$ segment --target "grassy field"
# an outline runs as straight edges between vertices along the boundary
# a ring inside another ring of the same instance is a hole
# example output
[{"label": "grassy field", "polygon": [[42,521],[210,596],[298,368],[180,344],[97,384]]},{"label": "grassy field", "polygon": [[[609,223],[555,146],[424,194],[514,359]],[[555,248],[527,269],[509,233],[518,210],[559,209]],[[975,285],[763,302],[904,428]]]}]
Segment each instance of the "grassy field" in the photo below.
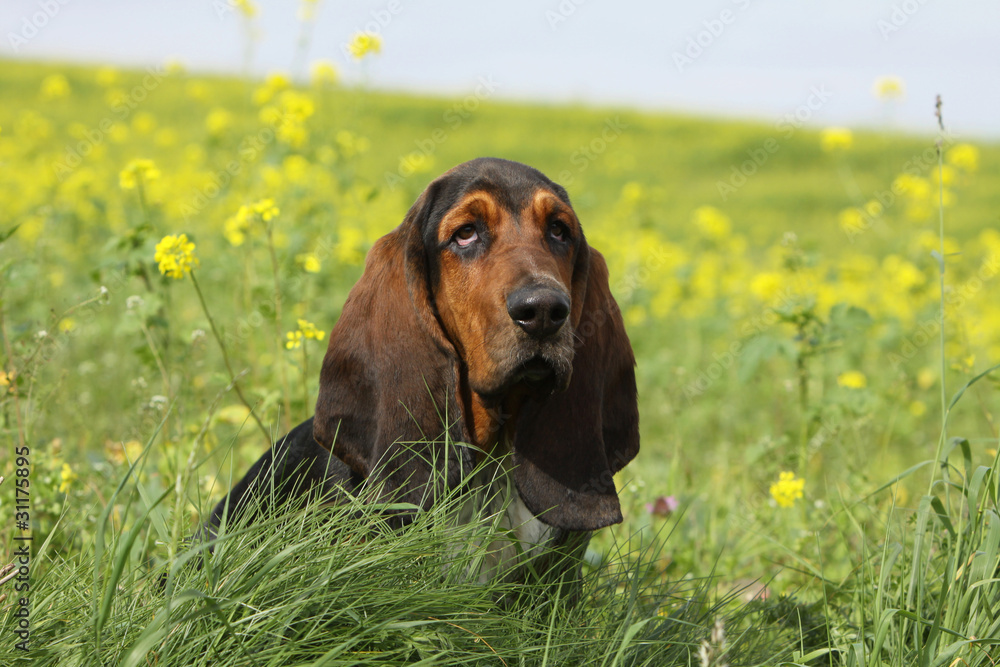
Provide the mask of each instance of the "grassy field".
[{"label": "grassy field", "polygon": [[[928,100],[928,138],[815,129],[788,120],[768,125],[588,108],[516,105],[495,101],[496,83],[483,81],[463,99],[396,96],[318,82],[296,88],[280,77],[251,82],[155,68],[144,72],[4,62],[0,80],[0,323],[2,327],[0,537],[7,563],[31,535],[30,592],[15,592],[16,578],[0,585],[0,665],[25,656],[16,648],[21,596],[29,594],[34,664],[220,664],[994,665],[1000,657],[997,382],[985,372],[1000,361],[1000,147],[945,134],[939,168],[932,101]],[[530,163],[567,187],[591,244],[605,253],[638,359],[642,452],[618,477],[626,522],[594,536],[582,600],[568,605],[556,590],[534,591],[500,609],[504,584],[470,585],[443,564],[447,544],[474,543],[490,523],[455,526],[450,501],[406,530],[350,539],[377,518],[366,507],[314,508],[231,534],[203,569],[194,568],[182,540],[266,445],[244,402],[273,436],[311,415],[325,342],[295,332],[329,331],[373,241],[394,227],[429,180],[461,161],[486,154]],[[195,275],[174,280],[157,272],[154,248],[164,236],[182,234],[195,244]],[[16,488],[30,468],[29,531],[18,529]]]}]

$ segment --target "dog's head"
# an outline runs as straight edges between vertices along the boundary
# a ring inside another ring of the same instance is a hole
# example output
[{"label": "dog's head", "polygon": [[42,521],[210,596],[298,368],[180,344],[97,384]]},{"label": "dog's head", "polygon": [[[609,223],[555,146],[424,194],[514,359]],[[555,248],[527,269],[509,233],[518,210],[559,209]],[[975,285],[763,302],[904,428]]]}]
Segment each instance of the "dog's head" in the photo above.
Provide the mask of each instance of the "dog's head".
[{"label": "dog's head", "polygon": [[471,443],[487,449],[506,433],[513,449],[515,482],[523,501],[546,524],[573,530],[590,530],[620,521],[621,516],[612,476],[638,452],[638,422],[632,352],[608,284],[607,268],[600,254],[589,247],[566,191],[536,170],[514,162],[484,157],[458,166],[428,185],[400,226],[377,242],[333,332],[323,367],[314,436],[364,478],[373,476],[420,505],[433,501],[427,487],[432,462],[446,468],[448,484],[457,484],[474,459],[471,451],[453,443]]}]

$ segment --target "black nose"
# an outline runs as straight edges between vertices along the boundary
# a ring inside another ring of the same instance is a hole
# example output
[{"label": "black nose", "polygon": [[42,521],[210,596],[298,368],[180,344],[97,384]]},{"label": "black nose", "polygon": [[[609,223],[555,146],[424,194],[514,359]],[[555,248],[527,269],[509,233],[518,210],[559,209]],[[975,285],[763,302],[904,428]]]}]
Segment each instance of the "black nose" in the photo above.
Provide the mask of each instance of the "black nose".
[{"label": "black nose", "polygon": [[550,337],[557,333],[567,319],[570,309],[570,302],[568,296],[559,290],[548,287],[529,286],[517,289],[508,296],[506,302],[508,312],[513,321],[533,338],[542,339]]}]

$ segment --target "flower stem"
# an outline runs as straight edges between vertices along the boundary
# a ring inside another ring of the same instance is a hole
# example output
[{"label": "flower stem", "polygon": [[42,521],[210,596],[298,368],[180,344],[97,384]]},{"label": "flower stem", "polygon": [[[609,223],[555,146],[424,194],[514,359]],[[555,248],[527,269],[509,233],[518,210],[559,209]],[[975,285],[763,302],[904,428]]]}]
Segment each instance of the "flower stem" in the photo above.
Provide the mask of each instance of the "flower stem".
[{"label": "flower stem", "polygon": [[237,377],[233,370],[222,338],[211,315],[194,271],[192,270],[190,275],[204,313],[209,321],[210,327],[222,353],[224,362],[234,389],[241,401],[247,408],[263,434],[268,441],[271,441],[271,436],[267,429],[255,412],[253,408],[245,397],[237,381]]},{"label": "flower stem", "polygon": [[267,225],[268,248],[271,260],[274,284],[275,326],[275,343],[276,349],[275,356],[279,367],[284,398],[284,427],[286,432],[290,430],[291,422],[291,391],[288,377],[287,364],[282,353],[282,303],[279,279],[279,267],[273,241],[273,231],[271,225]]}]

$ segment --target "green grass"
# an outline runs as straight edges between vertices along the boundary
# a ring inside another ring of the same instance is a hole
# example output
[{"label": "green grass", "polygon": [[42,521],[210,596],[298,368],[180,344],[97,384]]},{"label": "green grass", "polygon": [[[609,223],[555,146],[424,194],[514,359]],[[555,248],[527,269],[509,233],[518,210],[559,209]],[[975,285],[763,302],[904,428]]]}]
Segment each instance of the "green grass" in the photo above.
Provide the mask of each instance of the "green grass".
[{"label": "green grass", "polygon": [[[944,350],[938,342],[937,213],[909,210],[938,196],[929,161],[916,170],[931,188],[927,201],[901,198],[856,238],[843,231],[838,216],[890,188],[934,140],[859,131],[849,152],[824,154],[816,131],[629,111],[483,101],[456,125],[455,101],[340,89],[308,91],[316,110],[303,124],[309,139],[297,147],[271,139],[249,158],[240,151],[267,126],[252,95],[260,83],[170,73],[121,119],[111,98],[142,84],[143,72],[119,72],[117,82],[98,84],[94,69],[5,62],[0,81],[0,237],[19,226],[0,246],[0,310],[3,332],[0,422],[5,450],[31,449],[32,651],[36,664],[354,664],[695,665],[717,619],[725,626],[731,665],[993,665],[997,659],[1000,545],[995,380],[989,373],[970,386],[951,409],[939,466],[940,403],[1000,360],[1000,316],[989,266],[1000,250],[985,230],[998,228],[1000,147],[978,143],[978,169],[956,171],[945,219],[948,243]],[[525,161],[566,185],[592,244],[606,254],[638,359],[642,452],[619,477],[625,523],[594,535],[577,604],[556,587],[536,582],[515,597],[506,583],[476,584],[463,575],[477,551],[448,552],[492,531],[489,520],[462,526],[450,519],[460,498],[450,499],[402,531],[380,530],[376,507],[312,508],[226,534],[200,569],[183,539],[266,446],[240,402],[193,288],[157,275],[152,248],[163,235],[185,232],[197,243],[198,279],[246,397],[273,436],[311,414],[323,345],[285,351],[284,336],[302,317],[329,331],[372,241],[395,226],[428,180],[456,163],[484,154]],[[268,197],[282,210],[268,234],[258,226],[238,248],[226,241],[226,222],[241,205]],[[737,192],[722,198],[717,185],[770,138],[780,147]],[[0,664],[16,660],[11,583],[0,588]],[[134,158],[151,158],[162,175],[139,192],[119,188],[119,172]],[[67,176],[54,169],[106,117],[119,123]],[[805,479],[804,497],[789,508],[775,506],[768,489],[785,470]],[[16,455],[0,461],[0,508],[13,518]],[[400,160],[428,143],[428,168],[399,181]],[[67,76],[69,98],[42,100],[39,84],[55,72]],[[644,506],[665,495],[677,496],[681,508],[669,517],[651,515]],[[717,208],[730,225],[713,234],[703,206]],[[846,371],[862,371],[867,385],[856,389],[837,381]],[[299,257],[311,252],[322,262],[320,273],[304,272]],[[213,179],[235,160],[240,168],[216,192]],[[14,546],[14,519],[2,520],[0,542]],[[205,120],[219,108],[231,115],[214,133]],[[776,297],[760,296],[770,274],[781,283]],[[622,129],[597,152],[607,122]],[[283,302],[280,322],[272,305],[276,281]],[[768,597],[749,600],[763,583]]]}]

